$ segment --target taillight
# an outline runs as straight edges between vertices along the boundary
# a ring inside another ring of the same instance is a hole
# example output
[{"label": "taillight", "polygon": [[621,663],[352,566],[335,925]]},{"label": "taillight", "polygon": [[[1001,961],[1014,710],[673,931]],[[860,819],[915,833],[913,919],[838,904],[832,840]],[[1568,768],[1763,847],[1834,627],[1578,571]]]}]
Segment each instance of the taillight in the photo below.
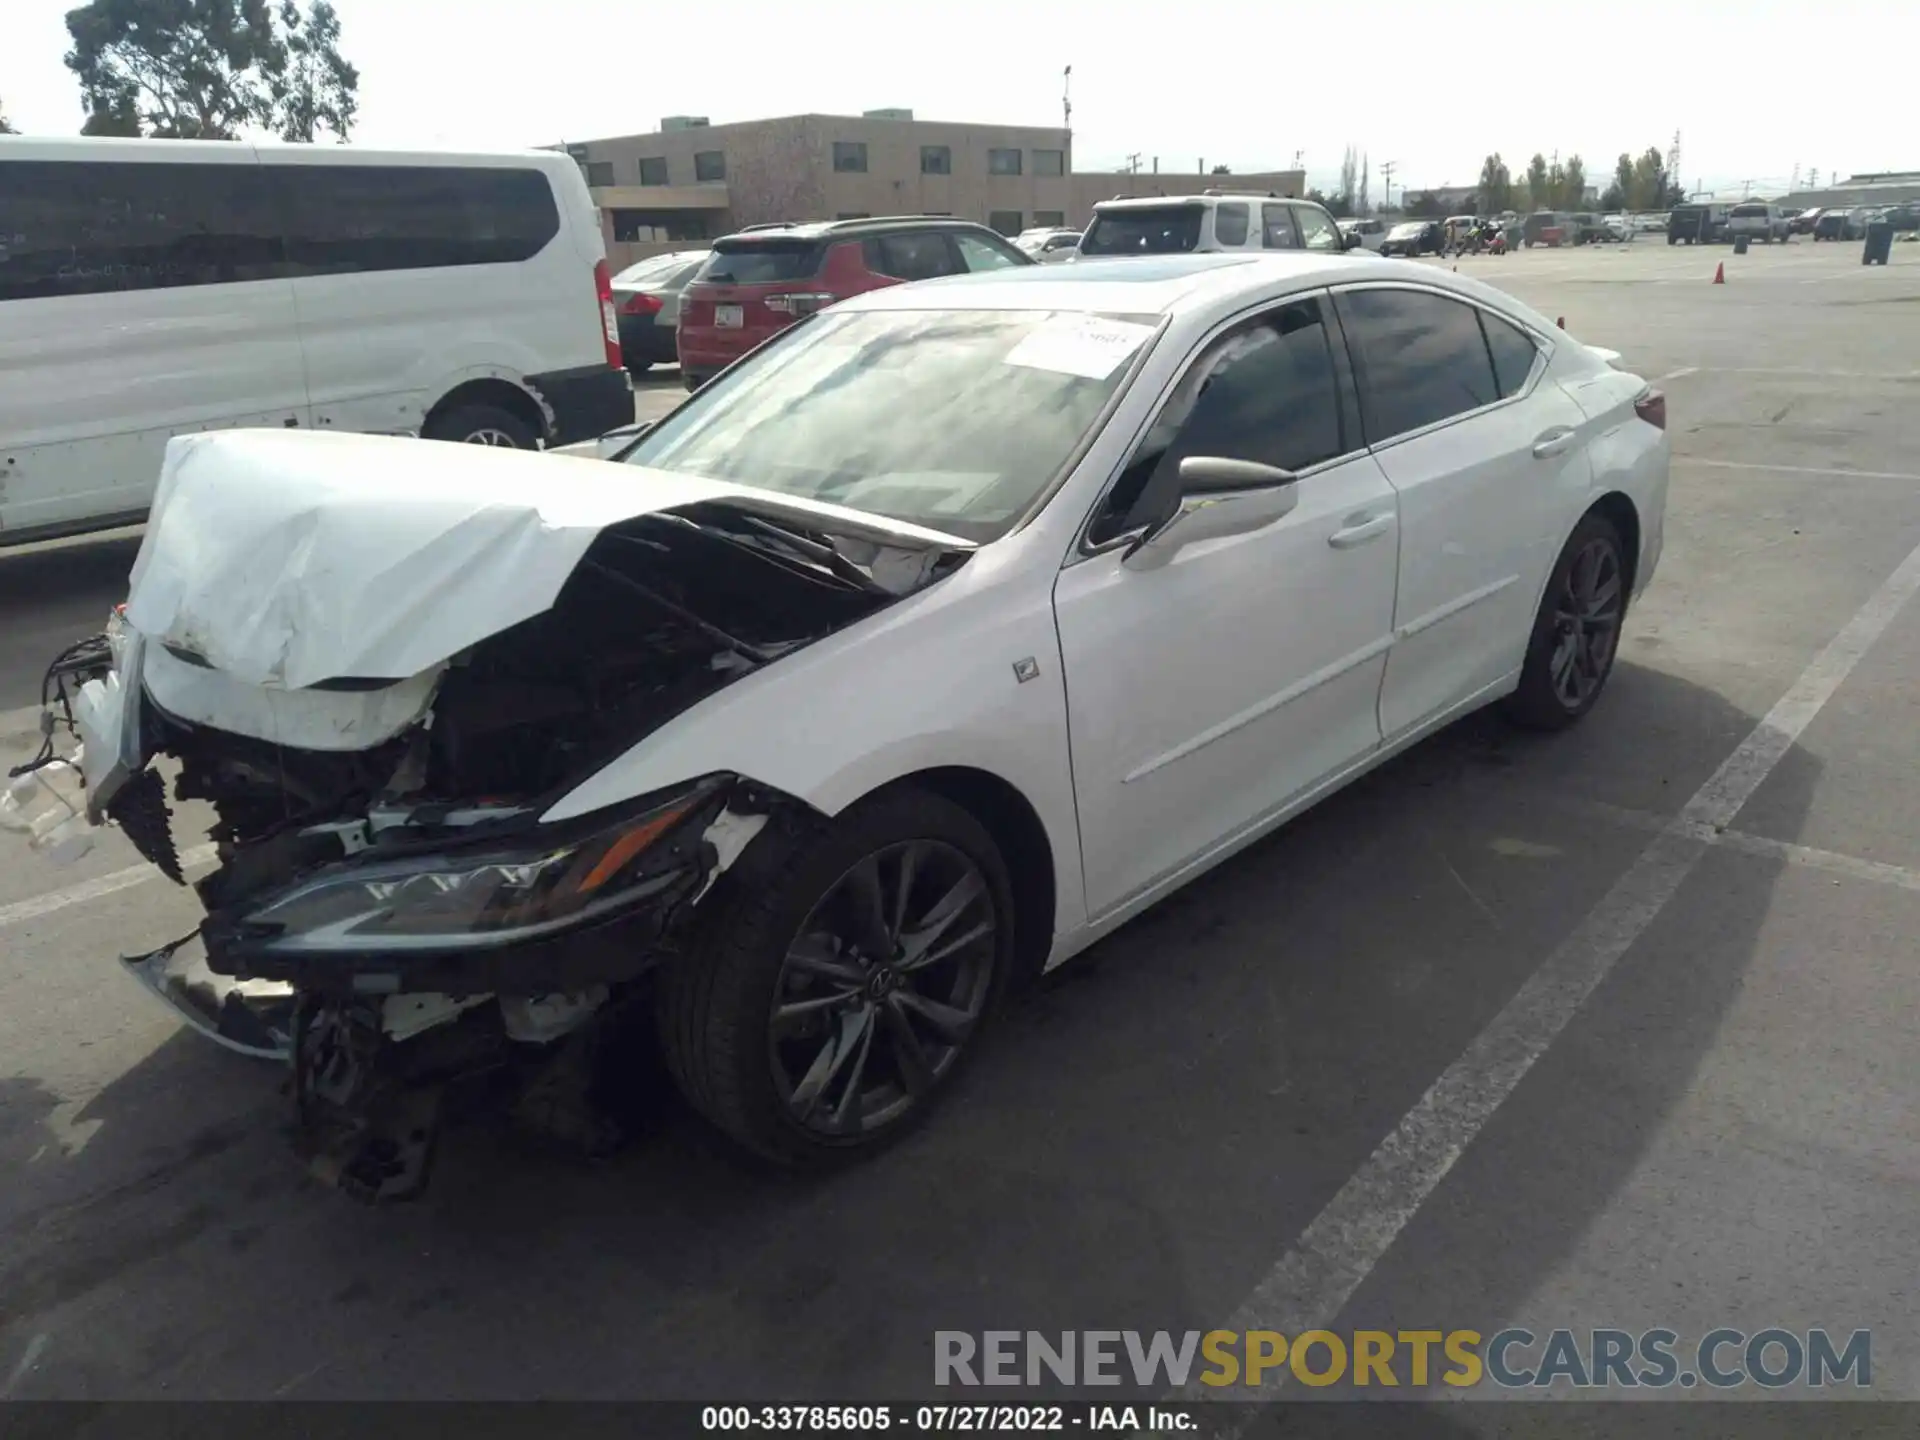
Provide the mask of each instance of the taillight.
[{"label": "taillight", "polygon": [[649,316],[658,314],[664,306],[660,297],[645,293],[636,293],[629,296],[619,307],[619,314],[633,316]]},{"label": "taillight", "polygon": [[1664,431],[1667,423],[1666,398],[1662,391],[1649,387],[1634,401],[1634,409],[1639,418],[1653,426]]},{"label": "taillight", "polygon": [[598,301],[602,317],[607,363],[613,368],[622,368],[624,364],[620,343],[618,321],[613,300],[610,274],[607,262],[603,259],[595,263],[594,275]]},{"label": "taillight", "polygon": [[814,313],[836,302],[838,296],[828,292],[790,292],[763,297],[767,309],[797,317]]}]

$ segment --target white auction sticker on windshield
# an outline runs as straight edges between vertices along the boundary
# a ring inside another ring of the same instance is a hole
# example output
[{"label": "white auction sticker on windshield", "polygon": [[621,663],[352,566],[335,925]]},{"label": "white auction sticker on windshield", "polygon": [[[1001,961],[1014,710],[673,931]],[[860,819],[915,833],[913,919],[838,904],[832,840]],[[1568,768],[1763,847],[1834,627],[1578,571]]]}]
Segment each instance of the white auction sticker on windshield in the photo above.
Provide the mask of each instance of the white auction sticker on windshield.
[{"label": "white auction sticker on windshield", "polygon": [[1088,315],[1057,315],[1040,324],[1009,352],[1004,363],[1100,380],[1108,377],[1153,334],[1153,326]]}]

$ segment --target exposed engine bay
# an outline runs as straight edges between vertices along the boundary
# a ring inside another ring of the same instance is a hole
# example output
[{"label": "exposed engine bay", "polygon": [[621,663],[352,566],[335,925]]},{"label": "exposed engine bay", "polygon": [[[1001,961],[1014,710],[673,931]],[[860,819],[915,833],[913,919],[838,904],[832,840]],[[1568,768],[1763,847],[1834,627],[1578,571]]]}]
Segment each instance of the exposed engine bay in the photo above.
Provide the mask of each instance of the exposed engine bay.
[{"label": "exposed engine bay", "polygon": [[[115,825],[170,880],[189,883],[175,804],[206,802],[214,867],[190,880],[207,913],[196,932],[122,963],[205,1034],[230,1048],[287,1064],[301,1150],[315,1170],[365,1200],[407,1198],[425,1185],[447,1090],[476,1077],[513,1073],[518,1105],[593,1149],[606,1139],[586,1100],[595,1052],[645,1000],[646,983],[717,880],[773,816],[802,803],[734,774],[711,774],[573,819],[542,823],[555,801],[659,728],[729,685],[920,590],[966,561],[967,547],[898,546],[715,499],[627,517],[598,528],[549,605],[406,677],[331,675],[305,686],[259,686],[219,667],[219,645],[195,646],[191,627],[141,630],[141,567],[107,634],[66,650],[46,677],[43,754],[16,773],[10,804],[68,763],[85,779],[86,818]],[[169,520],[163,492],[141,561]],[[54,753],[63,729],[84,742],[72,757]]]}]

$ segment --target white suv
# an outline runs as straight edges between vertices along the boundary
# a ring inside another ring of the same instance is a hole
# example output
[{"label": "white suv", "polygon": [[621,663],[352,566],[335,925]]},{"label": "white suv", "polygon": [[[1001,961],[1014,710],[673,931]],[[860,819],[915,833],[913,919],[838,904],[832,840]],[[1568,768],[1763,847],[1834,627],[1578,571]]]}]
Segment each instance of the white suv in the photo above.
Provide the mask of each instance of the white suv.
[{"label": "white suv", "polygon": [[1761,239],[1770,245],[1777,239],[1785,243],[1789,234],[1790,215],[1777,205],[1767,202],[1749,202],[1734,206],[1729,213],[1729,235],[1736,239],[1743,235],[1750,239]]},{"label": "white suv", "polygon": [[1315,202],[1270,196],[1209,191],[1201,195],[1121,198],[1095,204],[1092,221],[1078,246],[1078,256],[1088,259],[1149,254],[1202,253],[1302,249],[1337,252],[1350,248],[1329,211]]}]

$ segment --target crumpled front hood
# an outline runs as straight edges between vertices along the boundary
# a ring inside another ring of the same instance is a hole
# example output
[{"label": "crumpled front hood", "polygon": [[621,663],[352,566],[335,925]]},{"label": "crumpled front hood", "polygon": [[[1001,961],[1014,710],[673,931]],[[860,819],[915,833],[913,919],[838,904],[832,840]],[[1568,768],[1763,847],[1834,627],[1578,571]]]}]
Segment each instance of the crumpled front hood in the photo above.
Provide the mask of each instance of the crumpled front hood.
[{"label": "crumpled front hood", "polygon": [[834,506],[675,473],[572,457],[390,437],[257,430],[181,436],[169,444],[145,538],[132,570],[127,620],[137,631],[249,683],[296,690],[335,678],[402,679],[419,673],[550,607],[597,535],[617,522],[702,502],[719,502],[830,532],[907,548],[973,549],[969,542],[940,532]]}]

